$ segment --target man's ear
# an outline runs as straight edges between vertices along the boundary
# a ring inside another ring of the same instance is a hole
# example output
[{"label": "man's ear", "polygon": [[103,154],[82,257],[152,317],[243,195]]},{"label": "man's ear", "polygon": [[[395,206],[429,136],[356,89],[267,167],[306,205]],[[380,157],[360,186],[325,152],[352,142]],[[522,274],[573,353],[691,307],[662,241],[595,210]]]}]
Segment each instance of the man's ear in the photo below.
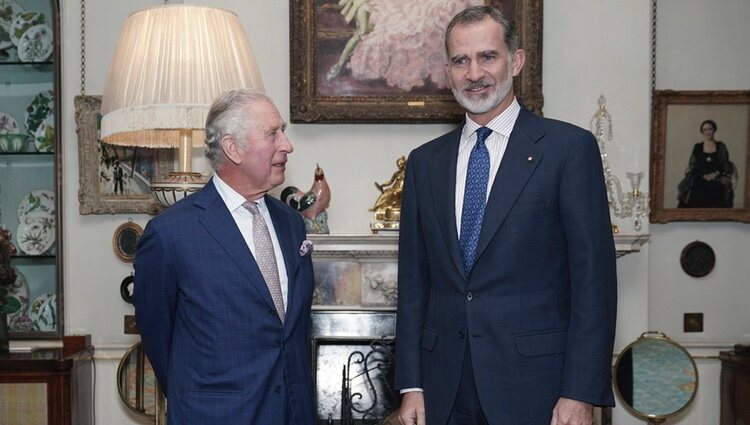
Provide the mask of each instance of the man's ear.
[{"label": "man's ear", "polygon": [[525,51],[521,49],[517,49],[513,54],[512,61],[512,74],[515,78],[515,76],[519,75],[525,63],[526,56],[525,55]]},{"label": "man's ear", "polygon": [[234,137],[230,135],[224,135],[220,141],[220,145],[225,155],[229,160],[235,164],[240,164],[242,157],[242,150],[238,143]]}]

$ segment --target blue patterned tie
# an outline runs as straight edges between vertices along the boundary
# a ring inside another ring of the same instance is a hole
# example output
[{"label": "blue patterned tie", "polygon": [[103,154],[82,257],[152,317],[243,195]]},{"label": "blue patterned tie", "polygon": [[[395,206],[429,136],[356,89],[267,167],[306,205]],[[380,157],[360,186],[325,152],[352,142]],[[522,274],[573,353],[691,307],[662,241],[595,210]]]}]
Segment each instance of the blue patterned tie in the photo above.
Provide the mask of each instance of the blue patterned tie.
[{"label": "blue patterned tie", "polygon": [[484,142],[493,131],[486,127],[482,127],[477,130],[477,141],[470,154],[468,164],[466,182],[463,202],[459,245],[462,252],[465,274],[469,275],[474,264],[476,249],[481,229],[486,201],[486,196],[488,183],[490,163],[489,153]]}]

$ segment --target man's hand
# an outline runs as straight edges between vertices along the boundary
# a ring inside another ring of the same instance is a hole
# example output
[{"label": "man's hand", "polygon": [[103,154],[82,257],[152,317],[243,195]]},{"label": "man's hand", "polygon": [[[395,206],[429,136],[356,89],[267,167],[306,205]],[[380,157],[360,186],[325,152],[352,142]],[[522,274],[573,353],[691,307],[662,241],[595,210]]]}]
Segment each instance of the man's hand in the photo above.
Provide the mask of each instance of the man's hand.
[{"label": "man's hand", "polygon": [[425,413],[423,392],[419,391],[412,392],[403,393],[400,410],[399,419],[402,425],[425,425]]},{"label": "man's hand", "polygon": [[593,422],[593,405],[579,401],[561,397],[556,404],[553,410],[551,425],[591,425]]}]

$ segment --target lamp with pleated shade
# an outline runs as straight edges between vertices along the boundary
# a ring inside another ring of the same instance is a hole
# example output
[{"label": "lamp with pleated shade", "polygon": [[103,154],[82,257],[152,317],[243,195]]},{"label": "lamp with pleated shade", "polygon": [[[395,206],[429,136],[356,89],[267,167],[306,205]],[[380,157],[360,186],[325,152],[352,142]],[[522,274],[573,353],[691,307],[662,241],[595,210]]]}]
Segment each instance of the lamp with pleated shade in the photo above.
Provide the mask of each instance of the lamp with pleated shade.
[{"label": "lamp with pleated shade", "polygon": [[263,84],[250,43],[238,18],[234,13],[221,9],[190,5],[174,4],[148,8],[132,14],[125,23],[119,38],[105,84],[102,99],[101,137],[104,143],[126,146],[153,148],[178,148],[178,171],[170,173],[168,180],[151,182],[152,195],[164,206],[168,206],[197,190],[205,183],[200,173],[192,172],[192,147],[203,147],[205,121],[211,102],[220,94],[231,89],[246,88],[264,91]]}]

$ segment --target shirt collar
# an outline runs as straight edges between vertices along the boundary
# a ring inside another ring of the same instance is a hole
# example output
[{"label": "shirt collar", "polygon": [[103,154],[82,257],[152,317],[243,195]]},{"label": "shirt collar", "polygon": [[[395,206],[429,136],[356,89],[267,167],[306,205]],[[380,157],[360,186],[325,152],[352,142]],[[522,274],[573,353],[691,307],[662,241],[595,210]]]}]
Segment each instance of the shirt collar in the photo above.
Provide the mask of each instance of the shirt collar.
[{"label": "shirt collar", "polygon": [[[520,112],[520,105],[516,98],[514,97],[513,101],[505,110],[495,117],[485,126],[497,133],[507,138],[509,138],[514,126]],[[464,139],[468,138],[473,133],[479,128],[482,127],[474,121],[466,113],[466,121],[462,133]]]},{"label": "shirt collar", "polygon": [[[243,204],[248,200],[232,188],[215,173],[212,179],[217,190],[217,191],[229,210],[232,212],[240,208],[244,208]],[[254,201],[258,204],[260,211],[266,211],[267,209],[264,196]]]}]

